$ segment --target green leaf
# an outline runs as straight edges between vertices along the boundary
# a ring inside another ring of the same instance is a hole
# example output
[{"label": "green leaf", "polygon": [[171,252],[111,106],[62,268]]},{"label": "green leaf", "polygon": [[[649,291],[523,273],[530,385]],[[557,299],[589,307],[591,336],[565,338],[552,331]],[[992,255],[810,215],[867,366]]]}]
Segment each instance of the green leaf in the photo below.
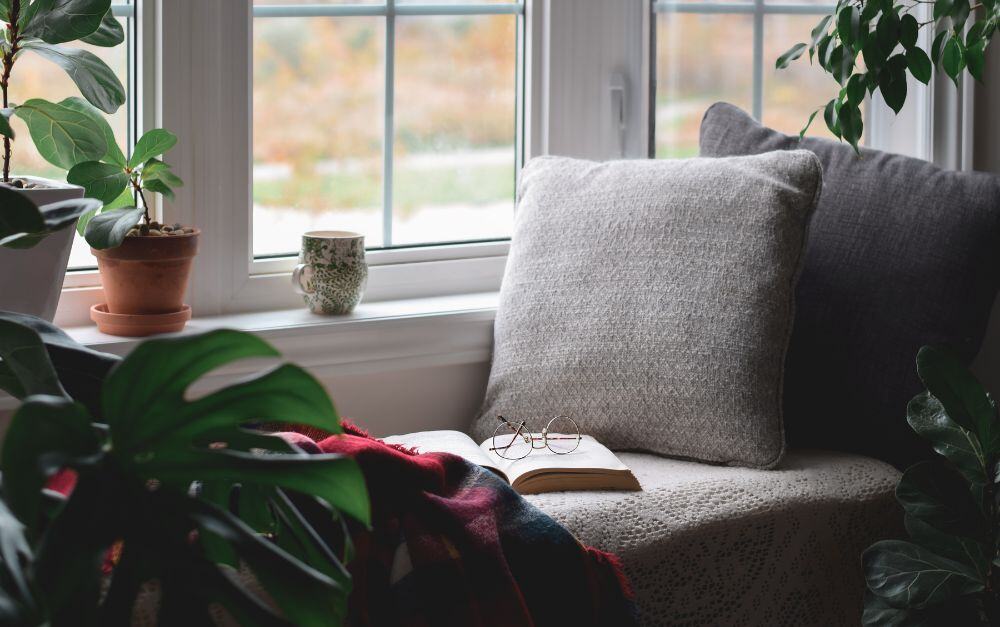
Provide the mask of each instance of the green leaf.
[{"label": "green leaf", "polygon": [[144,215],[144,211],[139,208],[125,208],[104,212],[90,219],[85,229],[85,239],[92,248],[102,250],[119,246],[124,240],[128,232],[140,222]]},{"label": "green leaf", "polygon": [[26,537],[24,527],[9,510],[4,500],[0,499],[0,580],[3,584],[0,600],[0,625],[37,625],[41,623],[38,617],[38,608],[28,581],[29,577],[25,571],[33,562],[31,547]]},{"label": "green leaf", "polygon": [[101,111],[82,98],[78,97],[69,97],[58,104],[88,116],[103,132],[107,145],[107,153],[100,159],[120,166],[123,170],[126,165],[126,159],[120,148],[110,125]]},{"label": "green leaf", "polygon": [[974,434],[950,419],[941,402],[927,391],[913,398],[907,406],[907,420],[913,430],[926,439],[930,440],[935,450],[954,464],[971,484],[985,486],[990,479],[985,456],[979,441]]},{"label": "green leaf", "polygon": [[[97,415],[99,408],[98,400],[101,386],[111,368],[120,361],[119,357],[99,352],[81,345],[56,326],[37,317],[10,312],[0,312],[0,320],[19,325],[36,334],[43,344],[54,367],[61,384],[73,399],[83,404],[91,415]],[[34,370],[35,366],[29,363],[27,367]],[[23,398],[26,394],[18,397]]]},{"label": "green leaf", "polygon": [[898,44],[900,36],[900,21],[895,12],[891,11],[882,14],[877,24],[875,40],[880,49],[882,55],[886,58],[890,57]]},{"label": "green leaf", "polygon": [[860,154],[858,145],[863,134],[863,118],[859,107],[845,103],[841,108],[838,117],[842,132],[842,135],[854,149],[856,153]]},{"label": "green leaf", "polygon": [[94,124],[89,117],[67,107],[38,99],[31,99],[17,108],[16,114],[26,122],[35,145],[42,157],[54,165],[67,170],[80,162],[100,159],[107,151],[107,144],[101,128]]},{"label": "green leaf", "polygon": [[948,31],[941,31],[935,38],[932,44],[931,53],[931,58],[934,65],[935,65],[940,61],[942,49],[948,35]]},{"label": "green leaf", "polygon": [[927,608],[960,596],[981,592],[985,587],[984,582],[978,578],[976,572],[965,565],[941,556],[909,542],[896,540],[885,540],[876,543],[864,552],[862,560],[865,576],[869,590],[884,599],[893,606],[920,609]]},{"label": "green leaf", "polygon": [[203,334],[177,338],[158,338],[141,343],[114,371],[105,385],[103,417],[115,431],[116,442],[120,445],[131,446],[162,429],[162,424],[151,425],[135,418],[135,410],[172,412],[189,386],[211,370],[237,360],[253,358],[278,357],[279,353],[266,342],[252,334],[228,330],[219,330]]},{"label": "green leaf", "polygon": [[970,73],[976,80],[982,83],[985,63],[985,50],[988,44],[987,40],[979,39],[965,50],[965,57],[968,69]]},{"label": "green leaf", "polygon": [[145,407],[137,407],[132,412],[141,411],[146,418],[142,427],[133,431],[135,439],[117,438],[118,446],[136,450],[153,442],[169,439],[180,441],[183,446],[206,433],[225,427],[236,429],[250,422],[272,421],[302,424],[326,430],[339,430],[339,417],[323,386],[302,368],[289,364],[283,364],[261,374],[193,401],[185,401],[179,397],[164,397]]},{"label": "green leaf", "polygon": [[942,405],[949,418],[963,428],[976,434],[985,454],[992,458],[1000,454],[1000,429],[997,422],[997,412],[985,389],[965,366],[960,359],[950,352],[928,346],[920,349],[916,361],[918,375],[928,390]]},{"label": "green leaf", "polygon": [[935,0],[933,11],[933,19],[936,21],[950,13],[953,7],[954,0]]},{"label": "green leaf", "polygon": [[811,113],[805,125],[799,133],[799,139],[801,140],[804,136],[808,130],[817,114],[819,113],[820,109],[817,109]]},{"label": "green leaf", "polygon": [[951,36],[944,45],[942,52],[942,66],[946,73],[953,81],[956,86],[958,86],[958,79],[966,63],[964,47],[959,36]]},{"label": "green leaf", "polygon": [[862,49],[862,55],[867,69],[870,76],[877,76],[877,72],[883,68],[888,56],[884,54],[875,37],[868,39]]},{"label": "green leaf", "polygon": [[11,139],[15,139],[15,133],[10,124],[10,117],[14,116],[15,110],[12,108],[6,108],[4,109],[0,109],[0,135]]},{"label": "green leaf", "polygon": [[86,213],[100,208],[102,204],[98,200],[86,198],[70,199],[44,205],[40,208],[45,224],[44,234],[49,234],[70,226]]},{"label": "green leaf", "polygon": [[98,214],[98,211],[106,212],[118,209],[135,207],[135,202],[134,193],[131,188],[126,188],[116,199],[100,208],[95,208],[81,215],[77,223],[77,232],[81,237],[85,235],[87,226],[92,219]]},{"label": "green leaf", "polygon": [[990,551],[988,545],[978,540],[944,532],[916,517],[908,515],[905,518],[905,527],[911,539],[917,544],[947,558],[969,565],[981,579],[985,581],[990,563]]},{"label": "green leaf", "polygon": [[5,497],[12,510],[29,529],[38,531],[40,522],[39,514],[43,487],[49,476],[73,459],[94,455],[100,453],[100,444],[91,426],[90,419],[82,406],[62,397],[50,396],[31,396],[25,400],[16,413],[4,439],[0,467],[3,473]]},{"label": "green leaf", "polygon": [[899,42],[904,48],[908,50],[916,45],[919,27],[917,20],[912,14],[905,14],[900,19],[900,27]]},{"label": "green leaf", "polygon": [[170,199],[172,199],[176,196],[171,188],[160,180],[151,180],[143,183],[143,189],[149,191],[160,194]]},{"label": "green leaf", "polygon": [[40,337],[34,330],[7,316],[2,316],[0,320],[0,359],[19,380],[27,396],[37,395],[68,396],[61,384],[44,345]]},{"label": "green leaf", "polygon": [[9,16],[10,6],[11,0],[0,0],[0,21],[5,22],[9,22]]},{"label": "green leaf", "polygon": [[810,48],[815,48],[826,33],[833,16],[831,15],[827,15],[822,18],[819,23],[815,26],[811,32],[811,41]]},{"label": "green leaf", "polygon": [[120,166],[94,161],[87,161],[76,165],[68,172],[67,182],[84,187],[86,196],[97,199],[105,203],[112,203],[127,190],[129,185],[129,177]]},{"label": "green leaf", "polygon": [[841,133],[839,125],[837,121],[837,116],[838,104],[836,99],[831,99],[824,108],[824,119],[830,132],[837,137],[841,137]]},{"label": "green leaf", "polygon": [[35,0],[30,10],[24,14],[28,20],[23,24],[22,33],[25,37],[37,38],[51,44],[56,44],[79,40],[92,34],[101,26],[104,17],[110,9],[111,0]]},{"label": "green leaf", "polygon": [[104,16],[98,29],[92,34],[82,38],[82,42],[101,47],[114,47],[122,44],[125,40],[125,34],[124,29],[120,21],[114,16],[113,11],[109,10]]},{"label": "green leaf", "polygon": [[115,113],[126,101],[126,91],[116,74],[98,57],[92,53],[82,49],[37,42],[29,42],[23,45],[24,50],[31,51],[60,66],[71,78],[87,101],[106,113]]},{"label": "green leaf", "polygon": [[907,64],[905,55],[897,54],[887,61],[884,69],[879,74],[879,88],[886,103],[897,115],[905,103],[907,92],[906,70]]},{"label": "green leaf", "polygon": [[790,63],[800,57],[807,47],[806,43],[798,43],[793,46],[776,60],[775,65],[776,69],[782,69],[787,68]]},{"label": "green leaf", "polygon": [[978,539],[985,539],[989,534],[989,527],[963,476],[942,461],[924,461],[911,467],[905,471],[896,489],[896,496],[907,515],[917,518],[944,533]]},{"label": "green leaf", "polygon": [[144,134],[139,140],[136,145],[132,155],[128,162],[128,166],[133,169],[138,167],[145,162],[152,158],[160,156],[175,146],[177,142],[177,137],[168,131],[161,129],[153,129]]},{"label": "green leaf", "polygon": [[960,33],[964,31],[964,26],[971,11],[970,0],[954,0],[950,13],[953,25],[953,29],[956,33]]},{"label": "green leaf", "polygon": [[847,83],[845,90],[848,103],[853,106],[858,106],[864,99],[866,91],[867,80],[865,74],[856,74],[851,76]]},{"label": "green leaf", "polygon": [[915,79],[925,84],[929,84],[932,73],[932,66],[931,62],[926,53],[920,48],[915,46],[908,49],[906,53],[907,66]]},{"label": "green leaf", "polygon": [[961,625],[970,627],[983,624],[980,619],[975,596],[959,597],[927,609],[899,608],[895,607],[882,598],[866,589],[864,601],[864,611],[862,621],[863,627],[935,627],[943,625]]},{"label": "green leaf", "polygon": [[4,245],[9,240],[23,234],[40,232],[44,227],[44,220],[39,210],[27,196],[7,186],[0,185],[0,206],[4,207],[0,214],[0,245]]},{"label": "green leaf", "polygon": [[860,13],[856,5],[850,4],[840,9],[838,16],[837,31],[844,46],[851,48],[858,38],[860,30]]},{"label": "green leaf", "polygon": [[170,187],[182,187],[184,184],[182,180],[172,172],[171,166],[156,158],[151,158],[143,165],[142,172],[142,179],[144,182],[158,180]]}]

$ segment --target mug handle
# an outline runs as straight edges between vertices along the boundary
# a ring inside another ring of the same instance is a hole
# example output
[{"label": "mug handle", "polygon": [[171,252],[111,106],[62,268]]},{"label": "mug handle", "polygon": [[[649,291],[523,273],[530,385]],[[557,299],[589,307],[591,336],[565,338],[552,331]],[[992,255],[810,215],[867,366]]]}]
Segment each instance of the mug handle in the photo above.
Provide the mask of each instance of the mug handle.
[{"label": "mug handle", "polygon": [[307,269],[311,269],[311,264],[298,264],[293,270],[291,279],[294,291],[301,295],[309,295],[315,293],[315,289],[310,289],[305,286],[302,281],[303,277],[303,272]]}]

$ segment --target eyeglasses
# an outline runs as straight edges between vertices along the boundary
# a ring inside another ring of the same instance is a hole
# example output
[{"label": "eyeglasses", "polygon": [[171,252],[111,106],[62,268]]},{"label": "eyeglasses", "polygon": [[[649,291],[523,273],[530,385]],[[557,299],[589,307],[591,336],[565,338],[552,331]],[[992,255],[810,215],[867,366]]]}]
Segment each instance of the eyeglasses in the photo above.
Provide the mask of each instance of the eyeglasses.
[{"label": "eyeglasses", "polygon": [[[554,453],[560,455],[571,453],[577,449],[582,438],[578,425],[573,419],[567,416],[558,416],[551,419],[539,434],[534,434],[524,421],[514,424],[498,414],[499,423],[494,433],[490,450],[502,458],[510,460],[522,459],[534,450],[547,448]],[[541,446],[536,446],[536,442],[540,442]]]}]

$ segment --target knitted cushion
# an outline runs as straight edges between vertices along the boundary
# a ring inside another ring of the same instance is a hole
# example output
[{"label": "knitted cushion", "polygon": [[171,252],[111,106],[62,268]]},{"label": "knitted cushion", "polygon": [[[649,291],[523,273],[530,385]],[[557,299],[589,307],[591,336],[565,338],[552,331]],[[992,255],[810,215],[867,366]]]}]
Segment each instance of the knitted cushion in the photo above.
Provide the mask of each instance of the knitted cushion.
[{"label": "knitted cushion", "polygon": [[786,429],[789,447],[833,448],[876,456],[902,466],[932,454],[928,443],[914,434],[905,421],[907,402],[922,389],[915,370],[915,355],[925,343],[951,348],[969,363],[979,350],[1000,280],[1000,177],[985,173],[948,171],[918,159],[865,149],[860,159],[848,145],[814,137],[802,140],[765,128],[736,107],[721,102],[708,109],[701,128],[701,155],[719,157],[806,148],[818,155],[824,166],[824,193],[811,228],[805,266],[797,291],[795,327],[787,361],[785,388]]},{"label": "knitted cushion", "polygon": [[601,163],[549,157],[534,160],[523,170],[518,191],[519,207],[495,325],[495,347],[486,398],[472,431],[481,440],[493,435],[497,414],[522,421],[538,432],[553,415],[565,414],[575,419],[583,430],[613,449],[636,449],[727,464],[767,467],[779,461],[784,445],[780,404],[783,363],[792,321],[793,289],[801,261],[807,226],[822,184],[821,168],[815,156],[802,150],[754,157]]}]

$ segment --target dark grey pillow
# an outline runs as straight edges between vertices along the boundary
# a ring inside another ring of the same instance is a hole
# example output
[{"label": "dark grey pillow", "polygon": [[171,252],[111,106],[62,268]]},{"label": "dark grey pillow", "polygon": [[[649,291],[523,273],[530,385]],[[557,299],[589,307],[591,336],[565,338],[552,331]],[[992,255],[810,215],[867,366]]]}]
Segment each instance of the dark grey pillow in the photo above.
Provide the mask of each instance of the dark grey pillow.
[{"label": "dark grey pillow", "polygon": [[931,454],[929,445],[912,432],[905,419],[907,401],[922,388],[915,371],[915,356],[920,346],[928,344],[950,347],[969,363],[979,350],[1000,280],[1000,177],[984,173],[947,171],[923,160],[866,149],[860,159],[847,144],[816,138],[799,139],[768,129],[734,106],[718,102],[706,112],[701,128],[701,156],[719,157],[804,148],[815,152],[824,166],[824,190],[811,227],[804,270],[797,287],[795,325],[786,363],[784,416],[788,446],[831,448],[868,454],[903,466]]}]

